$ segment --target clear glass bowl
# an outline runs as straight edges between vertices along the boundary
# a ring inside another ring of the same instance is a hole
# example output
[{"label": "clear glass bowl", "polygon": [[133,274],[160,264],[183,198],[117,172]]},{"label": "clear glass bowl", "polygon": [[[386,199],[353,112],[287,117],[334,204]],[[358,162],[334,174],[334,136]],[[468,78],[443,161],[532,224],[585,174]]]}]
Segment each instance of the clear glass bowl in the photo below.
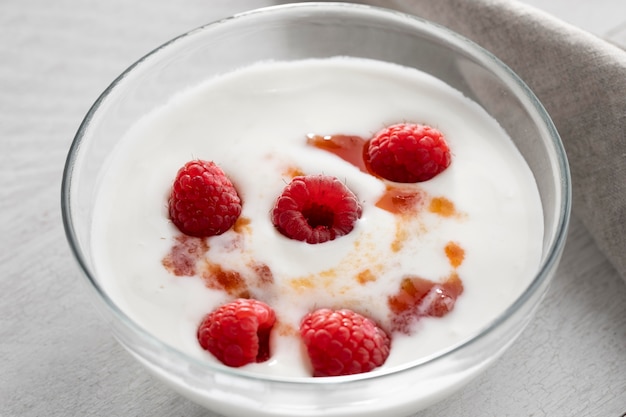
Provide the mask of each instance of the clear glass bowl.
[{"label": "clear glass bowl", "polygon": [[[193,30],[161,46],[134,64],[114,81],[97,100],[86,116],[76,135],[67,159],[62,186],[62,209],[67,238],[84,275],[95,305],[121,344],[148,369],[182,394],[214,411],[229,416],[398,416],[409,415],[446,397],[469,381],[497,358],[516,338],[528,323],[546,291],[563,250],[569,218],[571,193],[567,160],[558,135],[546,111],[525,84],[493,55],[466,39],[444,28],[412,16],[362,5],[333,3],[309,3],[279,6],[245,13]],[[436,355],[388,371],[341,377],[296,379],[253,376],[237,369],[226,369],[202,362],[162,343],[127,317],[103,289],[93,267],[91,233],[95,196],[108,156],[131,125],[142,116],[165,103],[176,93],[215,75],[262,60],[292,60],[339,55],[377,59],[420,69],[446,82],[482,106],[508,133],[528,163],[536,179],[543,207],[545,228],[541,266],[525,291],[510,307],[473,338]]]}]

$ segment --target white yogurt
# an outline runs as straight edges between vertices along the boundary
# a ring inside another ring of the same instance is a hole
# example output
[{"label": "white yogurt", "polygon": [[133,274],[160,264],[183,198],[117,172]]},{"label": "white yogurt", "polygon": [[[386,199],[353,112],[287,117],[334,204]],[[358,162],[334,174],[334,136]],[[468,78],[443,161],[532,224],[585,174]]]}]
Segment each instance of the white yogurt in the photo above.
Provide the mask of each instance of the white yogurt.
[{"label": "white yogurt", "polygon": [[[350,58],[261,63],[208,81],[177,96],[161,108],[138,121],[121,142],[102,181],[94,220],[93,243],[97,275],[112,298],[128,316],[166,343],[188,354],[218,363],[196,343],[196,329],[203,316],[232,297],[220,290],[208,288],[200,276],[175,276],[161,264],[180,233],[167,217],[167,199],[174,176],[183,163],[195,158],[215,161],[230,176],[243,201],[242,216],[251,221],[241,233],[230,231],[210,239],[207,259],[247,276],[252,262],[268,265],[275,283],[255,290],[255,295],[275,308],[282,331],[273,332],[271,360],[244,367],[251,372],[296,377],[310,375],[297,337],[283,330],[297,327],[303,315],[317,307],[352,308],[386,324],[389,320],[388,296],[397,292],[401,279],[408,274],[440,282],[453,271],[443,249],[448,242],[455,242],[466,251],[464,261],[456,270],[465,287],[452,312],[444,317],[420,319],[411,335],[393,334],[391,354],[383,367],[392,367],[437,353],[474,335],[513,302],[526,287],[539,265],[543,229],[541,205],[532,173],[504,131],[482,108],[439,80],[419,71],[386,63]],[[418,186],[425,194],[425,205],[434,197],[444,197],[454,204],[456,215],[447,217],[425,210],[407,221],[375,206],[386,184],[334,155],[306,144],[306,134],[344,134],[368,137],[385,126],[403,121],[428,124],[442,131],[452,152],[452,163],[442,174]],[[295,168],[307,174],[324,174],[338,177],[359,197],[364,213],[351,233],[333,241],[312,245],[288,239],[274,229],[269,212],[289,179],[289,170]],[[355,275],[369,269],[377,279],[359,285]],[[400,230],[404,237],[401,251],[392,250]]]}]

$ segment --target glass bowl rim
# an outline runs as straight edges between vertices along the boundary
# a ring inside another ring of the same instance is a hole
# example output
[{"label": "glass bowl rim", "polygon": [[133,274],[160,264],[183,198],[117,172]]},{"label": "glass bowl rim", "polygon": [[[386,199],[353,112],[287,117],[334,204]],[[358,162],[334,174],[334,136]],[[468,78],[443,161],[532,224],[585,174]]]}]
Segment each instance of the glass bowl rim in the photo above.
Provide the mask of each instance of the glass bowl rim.
[{"label": "glass bowl rim", "polygon": [[[336,385],[373,380],[403,373],[431,364],[464,349],[490,334],[502,325],[533,296],[550,276],[565,244],[571,209],[571,181],[567,157],[559,135],[548,113],[535,95],[520,77],[492,53],[465,37],[443,26],[420,17],[386,8],[361,4],[337,2],[302,2],[263,7],[239,13],[203,25],[179,35],[155,48],[133,63],[110,83],[91,106],[80,125],[69,149],[63,172],[61,190],[61,207],[64,230],[72,253],[87,281],[117,320],[149,344],[179,359],[216,374],[222,373],[253,381],[299,385],[303,386]],[[224,26],[235,20],[253,19],[263,15],[301,9],[321,10],[321,8],[358,13],[399,20],[412,25],[421,32],[433,34],[439,38],[462,48],[464,52],[472,53],[472,58],[479,58],[490,63],[489,70],[500,70],[499,76],[507,78],[520,88],[521,98],[526,100],[540,117],[547,131],[557,157],[561,198],[555,235],[550,244],[545,258],[534,278],[518,298],[485,327],[466,339],[442,351],[405,364],[361,374],[333,377],[286,377],[258,374],[207,362],[187,354],[161,341],[132,320],[123,312],[98,283],[87,264],[74,229],[71,204],[71,194],[74,165],[83,139],[92,119],[98,112],[104,102],[125,78],[149,59],[167,49],[173,48],[183,40],[214,28]]]}]

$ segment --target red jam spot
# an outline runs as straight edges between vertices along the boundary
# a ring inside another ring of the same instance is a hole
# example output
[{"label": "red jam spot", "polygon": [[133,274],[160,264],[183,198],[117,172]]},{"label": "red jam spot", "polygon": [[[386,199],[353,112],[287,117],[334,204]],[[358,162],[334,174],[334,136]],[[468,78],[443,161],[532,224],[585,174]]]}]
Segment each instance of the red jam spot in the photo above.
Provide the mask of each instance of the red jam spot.
[{"label": "red jam spot", "polygon": [[398,293],[389,297],[388,302],[390,308],[393,313],[399,314],[414,308],[426,295],[435,284],[431,281],[415,276],[407,276],[401,282]]},{"label": "red jam spot", "polygon": [[465,254],[465,250],[456,243],[451,241],[446,245],[444,249],[447,257],[450,263],[453,268],[458,268],[464,260]]},{"label": "red jam spot", "polygon": [[331,153],[339,157],[365,172],[369,172],[366,166],[363,155],[366,143],[366,140],[358,136],[348,135],[326,135],[326,136],[311,134],[307,134],[307,141],[308,144]]},{"label": "red jam spot", "polygon": [[176,243],[172,247],[169,252],[162,260],[162,265],[171,273],[177,276],[192,276],[196,274],[196,267],[197,263],[207,252],[209,248],[204,238],[193,237],[185,235],[180,235],[175,238]]},{"label": "red jam spot", "polygon": [[257,262],[252,265],[252,268],[256,275],[257,281],[260,287],[268,285],[273,284],[274,280],[273,274],[271,270],[268,265],[263,263]]},{"label": "red jam spot", "polygon": [[450,217],[456,214],[456,209],[454,203],[444,197],[434,197],[431,201],[429,208],[430,212],[437,214],[443,217]]},{"label": "red jam spot", "polygon": [[451,275],[444,283],[435,285],[424,298],[421,303],[420,310],[423,315],[434,317],[442,317],[449,313],[454,307],[457,298],[463,291],[463,287],[462,282],[456,273],[452,273]]},{"label": "red jam spot", "polygon": [[410,235],[407,230],[401,222],[396,222],[396,229],[394,239],[391,243],[390,247],[392,251],[396,253],[402,250],[406,241]]},{"label": "red jam spot", "polygon": [[452,273],[444,283],[438,283],[415,276],[405,277],[401,282],[398,292],[388,298],[388,304],[392,314],[392,330],[410,334],[412,324],[421,317],[443,317],[453,309],[457,298],[464,291],[462,282],[456,273]]},{"label": "red jam spot", "polygon": [[415,213],[422,202],[424,192],[417,188],[403,187],[399,187],[388,185],[385,192],[375,205],[380,208],[394,214],[402,214]]},{"label": "red jam spot", "polygon": [[241,298],[249,298],[250,295],[248,287],[245,281],[238,271],[224,270],[221,265],[213,263],[207,261],[204,269],[202,272],[202,277],[206,286],[213,289],[224,290],[229,294]]}]

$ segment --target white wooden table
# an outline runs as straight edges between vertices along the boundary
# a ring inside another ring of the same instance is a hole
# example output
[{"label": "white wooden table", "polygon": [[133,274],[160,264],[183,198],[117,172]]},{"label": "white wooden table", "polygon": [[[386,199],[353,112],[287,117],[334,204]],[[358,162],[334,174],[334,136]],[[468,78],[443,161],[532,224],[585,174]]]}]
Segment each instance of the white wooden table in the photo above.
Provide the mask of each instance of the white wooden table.
[{"label": "white wooden table", "polygon": [[[92,1],[1,0],[0,5],[0,416],[212,416],[152,378],[116,343],[87,300],[81,277],[64,238],[60,214],[60,187],[63,164],[72,138],[88,108],[110,81],[140,56],[176,35],[231,13],[270,4],[269,0]],[[579,221],[574,218],[563,260],[553,284],[535,319],[514,346],[488,371],[455,396],[415,416],[423,417],[496,416],[559,416],[622,417],[626,411],[626,285],[599,252]],[[569,22],[626,47],[626,2],[619,0],[598,0],[591,2],[565,0],[527,1]]]}]

